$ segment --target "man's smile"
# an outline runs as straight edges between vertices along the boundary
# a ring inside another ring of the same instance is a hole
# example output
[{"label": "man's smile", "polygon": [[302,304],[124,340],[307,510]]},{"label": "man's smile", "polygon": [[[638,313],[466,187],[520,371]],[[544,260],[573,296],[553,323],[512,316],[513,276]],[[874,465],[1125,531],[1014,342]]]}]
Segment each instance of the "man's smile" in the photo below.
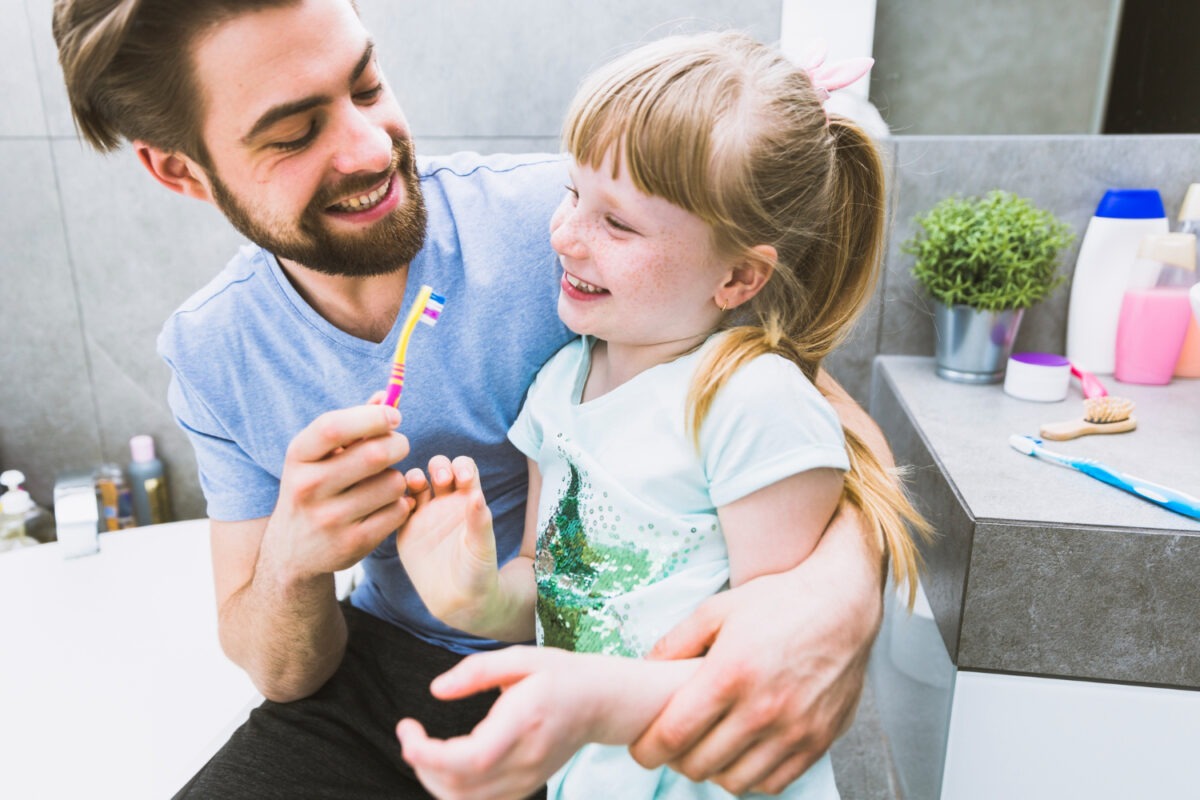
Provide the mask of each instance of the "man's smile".
[{"label": "man's smile", "polygon": [[328,206],[328,210],[340,213],[355,213],[369,210],[383,201],[387,196],[395,178],[394,173],[386,181],[369,192],[353,196]]}]

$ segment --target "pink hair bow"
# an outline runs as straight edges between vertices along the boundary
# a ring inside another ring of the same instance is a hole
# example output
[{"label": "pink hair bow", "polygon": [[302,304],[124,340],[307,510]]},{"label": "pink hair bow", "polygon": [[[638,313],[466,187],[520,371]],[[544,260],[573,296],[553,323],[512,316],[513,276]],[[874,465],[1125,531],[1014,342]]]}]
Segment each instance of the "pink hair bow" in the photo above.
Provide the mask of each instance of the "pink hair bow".
[{"label": "pink hair bow", "polygon": [[863,77],[870,70],[874,63],[874,59],[869,57],[857,57],[826,64],[825,61],[828,54],[828,45],[823,42],[817,42],[809,47],[809,53],[799,64],[808,74],[817,93],[819,101],[823,103],[829,98],[832,92],[850,85]]}]

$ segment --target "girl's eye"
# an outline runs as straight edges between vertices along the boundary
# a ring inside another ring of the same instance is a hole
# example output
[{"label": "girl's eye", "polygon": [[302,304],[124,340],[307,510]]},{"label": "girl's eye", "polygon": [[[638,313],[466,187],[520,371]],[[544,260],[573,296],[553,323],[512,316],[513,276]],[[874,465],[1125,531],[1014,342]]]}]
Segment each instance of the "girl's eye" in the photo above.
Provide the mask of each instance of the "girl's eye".
[{"label": "girl's eye", "polygon": [[293,151],[301,149],[311,143],[315,138],[317,134],[317,126],[315,122],[311,122],[309,128],[306,133],[297,139],[281,142],[272,143],[271,148],[282,151]]},{"label": "girl's eye", "polygon": [[636,230],[623,223],[617,219],[611,216],[607,216],[605,219],[608,225],[617,230],[624,233],[636,233]]},{"label": "girl's eye", "polygon": [[568,184],[564,186],[565,189],[568,193],[570,195],[572,204],[577,204],[579,198],[579,194],[578,190],[574,187]]}]

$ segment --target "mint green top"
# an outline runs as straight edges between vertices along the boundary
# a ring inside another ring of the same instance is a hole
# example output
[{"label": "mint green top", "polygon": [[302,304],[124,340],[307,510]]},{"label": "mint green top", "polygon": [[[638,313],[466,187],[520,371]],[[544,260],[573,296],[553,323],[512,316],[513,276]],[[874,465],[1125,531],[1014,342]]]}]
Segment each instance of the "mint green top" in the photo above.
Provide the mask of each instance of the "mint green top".
[{"label": "mint green top", "polygon": [[[692,353],[642,373],[603,396],[581,404],[593,340],[586,337],[566,345],[541,369],[509,437],[520,450],[538,463],[542,476],[535,572],[538,586],[537,632],[539,644],[578,651],[640,657],[705,599],[728,586],[729,559],[716,509],[790,476],[816,467],[849,468],[841,427],[834,410],[794,364],[776,356],[760,357],[741,368],[719,392],[701,430],[699,452],[685,429],[685,402],[692,375],[713,339]],[[602,786],[606,796],[626,798],[691,798],[730,797],[714,784],[695,784],[668,770],[644,770],[621,748],[588,744],[550,782],[551,798],[590,798]],[[837,798],[828,760],[824,758],[791,787],[784,797]]]}]

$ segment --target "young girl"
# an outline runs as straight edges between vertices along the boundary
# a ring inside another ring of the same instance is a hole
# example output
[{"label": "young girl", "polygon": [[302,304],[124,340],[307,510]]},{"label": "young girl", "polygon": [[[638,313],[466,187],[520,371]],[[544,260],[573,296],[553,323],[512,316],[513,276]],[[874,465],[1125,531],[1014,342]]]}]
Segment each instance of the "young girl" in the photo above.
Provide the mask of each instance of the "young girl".
[{"label": "young girl", "polygon": [[[918,558],[907,527],[923,525],[894,480],[840,422],[814,383],[821,361],[844,336],[874,291],[884,230],[884,179],[879,153],[858,127],[822,108],[830,87],[743,34],[725,33],[663,39],[631,52],[589,77],[572,106],[564,130],[572,183],[550,226],[563,271],[558,313],[581,336],[543,366],[508,437],[530,458],[530,501],[522,555],[498,569],[487,507],[471,460],[439,458],[407,477],[418,503],[398,541],[400,557],[431,612],[450,624],[476,634],[515,642],[535,637],[546,649],[519,648],[473,657],[434,682],[434,693],[447,699],[498,686],[508,690],[471,736],[445,742],[429,739],[415,720],[397,726],[404,754],[430,790],[442,796],[521,797],[552,772],[550,798],[702,798],[731,796],[714,783],[693,783],[672,770],[640,768],[626,750],[697,664],[640,660],[658,639],[715,592],[791,568],[807,557],[843,497],[860,508],[877,532],[898,578],[914,586]],[[785,790],[786,797],[837,798],[827,755]]]}]

